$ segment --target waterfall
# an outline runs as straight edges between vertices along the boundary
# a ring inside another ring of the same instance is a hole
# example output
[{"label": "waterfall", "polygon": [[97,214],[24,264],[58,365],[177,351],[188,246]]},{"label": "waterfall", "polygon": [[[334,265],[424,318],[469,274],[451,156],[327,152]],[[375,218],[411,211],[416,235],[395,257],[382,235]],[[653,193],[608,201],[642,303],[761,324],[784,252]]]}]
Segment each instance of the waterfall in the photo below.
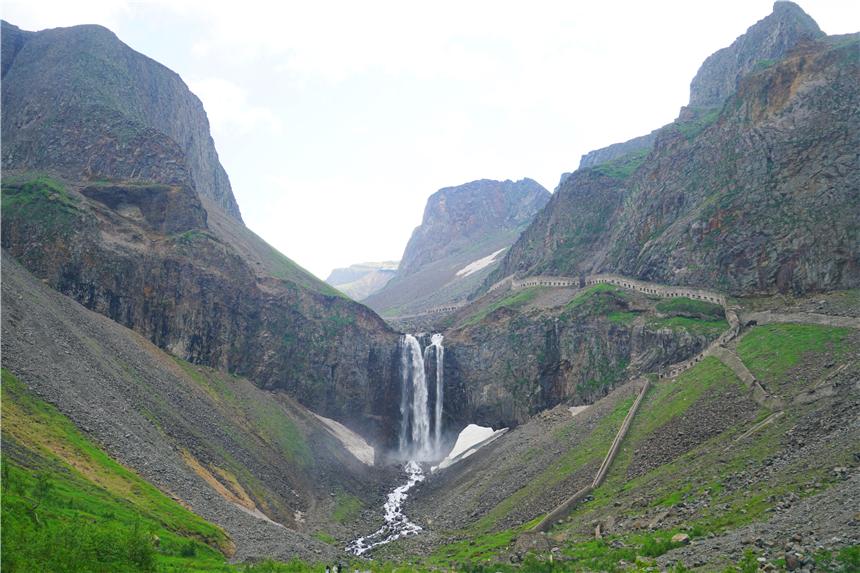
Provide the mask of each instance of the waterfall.
[{"label": "waterfall", "polygon": [[[426,478],[420,462],[433,461],[441,458],[441,432],[443,405],[444,358],[443,335],[433,333],[430,344],[423,353],[419,342],[413,335],[405,334],[400,341],[401,391],[400,410],[401,418],[399,438],[399,454],[405,461],[404,470],[408,478],[406,482],[389,493],[384,508],[384,525],[374,533],[354,540],[347,545],[346,551],[358,556],[362,555],[376,547],[406,536],[415,535],[421,532],[422,528],[409,520],[403,512],[403,505],[408,496],[407,492]],[[431,440],[431,427],[430,398],[425,368],[431,349],[435,350],[435,401],[433,415],[433,436]]]},{"label": "waterfall", "polygon": [[444,375],[444,357],[443,334],[433,334],[431,338],[431,346],[435,347],[436,361],[436,395],[434,425],[434,445],[437,452],[441,451],[441,434],[442,418],[444,395],[443,383]]},{"label": "waterfall", "polygon": [[[441,425],[443,406],[443,388],[444,376],[443,369],[444,351],[442,334],[434,334],[431,338],[431,343],[423,353],[419,342],[413,335],[405,334],[401,340],[401,385],[399,449],[402,456],[412,460],[427,461],[438,457],[441,439]],[[433,434],[431,438],[431,420],[429,388],[425,369],[431,347],[435,350],[436,366],[435,394],[436,398],[433,416]]]}]

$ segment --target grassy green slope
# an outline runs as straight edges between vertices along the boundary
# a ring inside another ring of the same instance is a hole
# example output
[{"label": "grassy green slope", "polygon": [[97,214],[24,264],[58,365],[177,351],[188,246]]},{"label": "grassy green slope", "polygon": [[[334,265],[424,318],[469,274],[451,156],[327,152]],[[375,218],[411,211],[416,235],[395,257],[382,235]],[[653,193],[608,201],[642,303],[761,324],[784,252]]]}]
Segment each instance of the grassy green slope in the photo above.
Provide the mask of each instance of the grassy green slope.
[{"label": "grassy green slope", "polygon": [[[670,541],[673,534],[683,532],[694,538],[722,534],[751,523],[768,520],[774,507],[782,500],[822,493],[837,482],[829,469],[835,465],[851,465],[850,435],[824,438],[821,446],[802,456],[793,456],[785,438],[794,429],[816,423],[822,409],[830,409],[829,402],[789,405],[783,414],[747,437],[743,434],[773,413],[754,404],[743,385],[726,366],[711,356],[674,380],[654,381],[603,484],[551,534],[551,544],[559,548],[565,562],[557,567],[545,561],[524,563],[522,570],[560,570],[615,571],[623,568],[641,570],[653,564],[653,559],[681,545]],[[854,368],[858,365],[848,352],[858,335],[848,329],[794,324],[780,324],[754,328],[739,342],[739,354],[750,369],[789,398],[818,380],[806,378],[806,372],[821,371],[823,363]],[[515,504],[524,494],[518,491],[474,525],[474,538],[437,548],[429,562],[438,565],[469,561],[501,572],[515,568],[496,562],[502,555],[506,559],[519,529],[486,531],[492,516]],[[860,559],[860,549],[849,547],[834,553],[823,551],[815,556],[816,562],[835,571],[847,570]],[[754,552],[740,557],[724,555],[720,566],[736,572],[756,562]],[[552,475],[558,468],[573,472],[590,462],[589,455],[577,453],[566,463],[547,468],[541,476]],[[623,524],[622,528],[612,524],[602,539],[594,540],[594,523]],[[546,483],[533,483],[522,489],[530,495],[540,495]],[[607,425],[602,420],[588,440],[598,442],[599,429]],[[625,401],[610,417],[624,414]],[[786,460],[773,468],[772,459]]]},{"label": "grassy green slope", "polygon": [[3,571],[152,571],[157,566],[178,566],[193,563],[200,566],[221,565],[232,550],[231,542],[220,528],[205,521],[162,493],[135,473],[115,461],[80,433],[69,420],[53,407],[30,394],[21,382],[4,369],[2,373],[3,454],[2,539],[3,544],[2,563]]}]

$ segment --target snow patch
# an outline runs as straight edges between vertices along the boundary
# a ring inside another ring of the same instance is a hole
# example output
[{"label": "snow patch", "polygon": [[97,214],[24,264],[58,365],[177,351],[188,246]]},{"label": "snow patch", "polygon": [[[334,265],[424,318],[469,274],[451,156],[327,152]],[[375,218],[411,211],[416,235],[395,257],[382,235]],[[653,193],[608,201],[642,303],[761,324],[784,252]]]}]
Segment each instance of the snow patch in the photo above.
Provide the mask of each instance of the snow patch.
[{"label": "snow patch", "polygon": [[507,248],[502,248],[487,256],[472,262],[457,272],[456,275],[460,277],[465,277],[477,272],[493,263],[497,256]]},{"label": "snow patch", "polygon": [[370,466],[374,466],[375,454],[374,448],[367,443],[360,435],[354,432],[342,424],[336,421],[314,413],[314,416],[322,422],[333,436],[338,439],[347,450],[360,461]]},{"label": "snow patch", "polygon": [[461,431],[456,442],[450,453],[436,466],[431,469],[433,472],[450,466],[470,456],[483,447],[494,441],[503,434],[507,432],[507,428],[494,431],[491,427],[482,427],[474,424],[470,424]]},{"label": "snow patch", "polygon": [[572,406],[568,408],[570,412],[573,417],[577,416],[580,413],[588,409],[589,406],[585,405],[586,406]]}]

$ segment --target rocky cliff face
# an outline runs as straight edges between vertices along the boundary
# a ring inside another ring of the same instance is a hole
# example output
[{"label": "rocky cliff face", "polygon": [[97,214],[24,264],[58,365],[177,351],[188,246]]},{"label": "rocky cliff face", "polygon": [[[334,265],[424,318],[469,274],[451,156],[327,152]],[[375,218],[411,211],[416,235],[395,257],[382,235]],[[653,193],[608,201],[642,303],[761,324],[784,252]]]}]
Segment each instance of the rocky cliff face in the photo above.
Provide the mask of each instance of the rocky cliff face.
[{"label": "rocky cliff face", "polygon": [[625,142],[616,143],[603,148],[591,151],[581,157],[579,168],[582,169],[592,167],[615,160],[634,153],[645,154],[652,149],[659,130],[655,130],[648,134],[634,138]]},{"label": "rocky cliff face", "polygon": [[727,81],[732,93],[720,108],[688,107],[677,121],[659,130],[652,150],[646,154],[635,152],[606,163],[582,169],[565,179],[554,197],[512,248],[484,287],[509,274],[576,274],[607,270],[663,283],[705,286],[737,294],[810,291],[856,287],[860,282],[860,247],[855,206],[860,198],[857,164],[860,133],[858,74],[859,38],[854,35],[806,41],[817,29],[797,6],[778,3],[774,14],[762,20],[728,50],[708,59],[694,85],[692,103],[714,102],[695,94],[725,92],[710,89],[727,54],[746,54],[745,58],[766,58],[768,54],[788,54],[778,61],[764,61],[737,81],[747,67],[731,68]]},{"label": "rocky cliff face", "polygon": [[534,215],[548,200],[550,194],[540,185],[529,178],[518,181],[502,181],[480,180],[454,187],[444,188],[436,192],[428,199],[421,225],[416,228],[405,249],[398,271],[401,277],[413,273],[422,267],[458,250],[465,248],[465,243],[502,230],[515,229],[528,223]]},{"label": "rocky cliff face", "polygon": [[550,198],[548,191],[530,178],[517,181],[502,181],[482,180],[439,190],[428,199],[421,225],[416,228],[406,247],[396,275],[382,290],[366,299],[367,304],[382,314],[400,316],[416,313],[464,299],[487,275],[501,257],[504,250],[514,242],[519,234]]},{"label": "rocky cliff face", "polygon": [[714,306],[712,315],[671,312],[653,300],[630,291],[594,288],[577,293],[573,290],[534,287],[526,290],[493,293],[456,314],[453,327],[445,331],[446,426],[456,428],[471,422],[498,428],[518,425],[537,413],[561,403],[590,405],[636,373],[656,371],[665,366],[685,360],[701,351],[728,326],[719,307]]},{"label": "rocky cliff face", "polygon": [[237,220],[242,219],[227,176],[218,159],[203,106],[177,74],[125,45],[110,30],[97,26],[80,26],[24,33],[4,21],[3,26],[3,145],[2,160],[4,169],[55,170],[70,178],[96,180],[101,178],[186,183]]},{"label": "rocky cliff face", "polygon": [[736,91],[740,79],[758,68],[770,65],[786,56],[798,44],[824,36],[817,23],[798,6],[790,1],[776,1],[772,13],[752,26],[731,45],[716,52],[707,58],[692,81],[690,91],[690,107],[704,107],[719,106]]},{"label": "rocky cliff face", "polygon": [[215,153],[202,106],[174,73],[129,49],[103,28],[86,26],[32,33],[16,53],[3,54],[3,62],[12,62],[3,80],[3,180],[2,245],[29,270],[62,293],[132,329],[180,358],[246,376],[264,388],[285,390],[314,411],[339,419],[384,443],[398,420],[397,336],[369,309],[353,303],[270,247],[241,223],[228,183]]}]

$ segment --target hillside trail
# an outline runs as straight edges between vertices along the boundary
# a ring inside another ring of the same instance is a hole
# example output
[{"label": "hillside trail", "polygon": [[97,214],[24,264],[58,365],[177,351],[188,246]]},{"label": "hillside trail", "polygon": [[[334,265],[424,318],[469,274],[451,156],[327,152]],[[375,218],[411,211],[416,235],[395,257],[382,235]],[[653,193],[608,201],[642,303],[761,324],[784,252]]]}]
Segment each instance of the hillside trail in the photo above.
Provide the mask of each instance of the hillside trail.
[{"label": "hillside trail", "polygon": [[[709,290],[652,283],[617,275],[602,274],[583,277],[546,276],[530,277],[521,281],[509,277],[495,284],[491,290],[503,287],[509,278],[511,291],[534,287],[561,288],[581,287],[599,284],[609,284],[625,289],[665,298],[685,297],[720,304],[724,309],[729,328],[699,354],[687,360],[667,367],[661,371],[649,374],[662,378],[675,378],[708,356],[713,356],[730,369],[750,391],[750,398],[760,406],[775,411],[742,434],[736,441],[751,435],[784,415],[784,402],[782,398],[769,394],[739,357],[734,347],[734,343],[744,330],[744,323],[748,329],[760,324],[777,323],[797,323],[855,328],[860,330],[860,318],[800,312],[792,313],[780,313],[768,311],[745,314],[743,324],[737,312],[740,308],[728,305],[728,299],[724,294]],[[649,387],[648,374],[633,382],[642,384],[640,390],[619,429],[591,484],[576,492],[549,513],[529,531],[533,532],[545,532],[570,513],[573,507],[601,485],[629,428],[641,402]]]}]

